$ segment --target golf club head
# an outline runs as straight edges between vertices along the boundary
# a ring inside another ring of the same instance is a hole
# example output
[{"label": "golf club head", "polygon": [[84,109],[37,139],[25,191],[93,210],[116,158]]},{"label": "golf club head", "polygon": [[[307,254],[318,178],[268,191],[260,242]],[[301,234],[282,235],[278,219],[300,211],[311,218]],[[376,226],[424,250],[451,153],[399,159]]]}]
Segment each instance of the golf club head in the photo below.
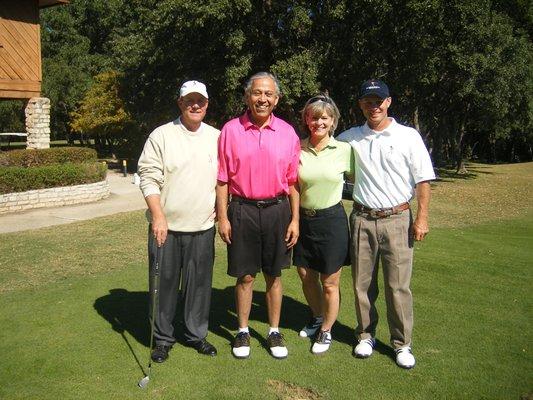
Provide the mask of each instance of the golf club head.
[{"label": "golf club head", "polygon": [[148,384],[150,379],[149,376],[145,376],[145,377],[141,379],[138,383],[138,386],[143,389],[145,389],[146,388]]}]

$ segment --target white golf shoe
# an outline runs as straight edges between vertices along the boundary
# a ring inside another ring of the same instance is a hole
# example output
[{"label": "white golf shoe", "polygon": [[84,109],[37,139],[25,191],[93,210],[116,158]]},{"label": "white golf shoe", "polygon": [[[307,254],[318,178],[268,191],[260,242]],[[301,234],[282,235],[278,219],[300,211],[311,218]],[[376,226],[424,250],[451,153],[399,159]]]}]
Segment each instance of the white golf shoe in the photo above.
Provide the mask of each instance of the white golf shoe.
[{"label": "white golf shoe", "polygon": [[410,347],[406,346],[395,350],[396,354],[396,362],[399,367],[406,369],[410,369],[414,367],[415,365],[415,359]]},{"label": "white golf shoe", "polygon": [[353,352],[353,355],[358,358],[367,358],[371,356],[375,345],[375,340],[374,338],[370,338],[368,339],[364,339],[360,341],[359,342],[355,348]]},{"label": "white golf shoe", "polygon": [[250,336],[248,332],[240,332],[235,337],[232,349],[232,354],[237,358],[241,359],[248,358],[250,354]]},{"label": "white golf shoe", "polygon": [[328,331],[320,331],[318,334],[316,339],[313,345],[311,350],[313,354],[320,354],[324,353],[328,350],[330,346],[332,341],[332,337],[330,332]]},{"label": "white golf shoe", "polygon": [[286,346],[282,335],[278,332],[271,332],[267,338],[267,344],[270,350],[272,356],[277,359],[285,359],[288,355],[288,350]]}]

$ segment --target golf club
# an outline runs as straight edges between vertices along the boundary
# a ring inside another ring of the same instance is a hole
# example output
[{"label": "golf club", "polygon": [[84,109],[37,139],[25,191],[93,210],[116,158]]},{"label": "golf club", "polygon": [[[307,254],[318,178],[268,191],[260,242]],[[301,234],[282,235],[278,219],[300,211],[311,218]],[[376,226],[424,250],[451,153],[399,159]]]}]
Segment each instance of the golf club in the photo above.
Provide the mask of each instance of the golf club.
[{"label": "golf club", "polygon": [[162,253],[162,248],[156,245],[154,267],[152,285],[152,290],[151,294],[152,306],[150,322],[151,323],[150,340],[149,352],[148,371],[147,375],[142,378],[138,383],[138,386],[143,389],[146,388],[150,380],[152,359],[151,358],[151,354],[153,343],[154,332],[156,311],[157,309],[159,290],[159,280],[160,264]]}]

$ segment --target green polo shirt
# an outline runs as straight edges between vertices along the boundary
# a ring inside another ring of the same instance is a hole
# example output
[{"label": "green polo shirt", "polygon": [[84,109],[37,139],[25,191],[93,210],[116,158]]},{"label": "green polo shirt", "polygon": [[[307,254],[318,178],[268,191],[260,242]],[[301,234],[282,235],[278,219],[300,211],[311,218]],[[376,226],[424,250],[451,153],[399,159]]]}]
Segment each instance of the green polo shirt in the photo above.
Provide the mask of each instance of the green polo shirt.
[{"label": "green polo shirt", "polygon": [[312,147],[308,139],[301,140],[301,151],[299,163],[298,177],[298,181],[300,189],[300,206],[307,209],[322,209],[330,207],[340,202],[342,198],[342,193],[344,178],[344,174],[351,176],[354,174],[354,162],[353,153],[349,144],[344,142],[340,142],[330,137],[328,145],[318,152]]}]

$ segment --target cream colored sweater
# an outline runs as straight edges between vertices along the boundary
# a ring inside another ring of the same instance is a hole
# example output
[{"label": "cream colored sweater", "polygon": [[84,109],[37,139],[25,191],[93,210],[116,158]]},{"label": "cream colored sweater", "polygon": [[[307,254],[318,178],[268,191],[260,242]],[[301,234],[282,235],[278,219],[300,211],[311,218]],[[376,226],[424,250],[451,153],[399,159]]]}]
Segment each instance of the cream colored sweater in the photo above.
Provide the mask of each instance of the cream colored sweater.
[{"label": "cream colored sweater", "polygon": [[[169,230],[183,232],[191,232],[202,231],[210,228],[214,225],[215,209],[215,193],[217,170],[217,143],[220,131],[209,125],[202,123],[198,131],[194,132],[189,131],[183,126],[179,118],[157,128],[149,135],[138,163],[138,172],[140,176],[140,189],[145,197],[156,194],[161,196],[161,205],[169,226]],[[151,223],[151,215],[148,209],[147,218]]]}]

